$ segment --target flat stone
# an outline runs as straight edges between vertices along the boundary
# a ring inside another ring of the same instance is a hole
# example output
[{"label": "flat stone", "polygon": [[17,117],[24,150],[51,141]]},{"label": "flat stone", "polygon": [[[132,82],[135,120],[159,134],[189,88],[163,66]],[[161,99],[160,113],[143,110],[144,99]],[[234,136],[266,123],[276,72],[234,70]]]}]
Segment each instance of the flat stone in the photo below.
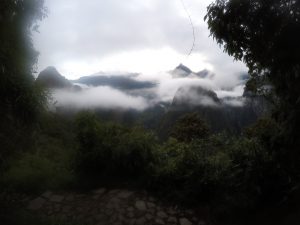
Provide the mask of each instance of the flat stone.
[{"label": "flat stone", "polygon": [[112,197],[110,200],[110,202],[114,204],[114,205],[118,205],[119,204],[121,200],[120,199],[116,197]]},{"label": "flat stone", "polygon": [[98,195],[101,195],[105,193],[106,191],[106,189],[105,188],[101,188],[101,189],[94,190],[93,192]]},{"label": "flat stone", "polygon": [[192,221],[191,223],[187,218],[180,218],[179,223],[181,225],[192,225]]},{"label": "flat stone", "polygon": [[135,206],[138,210],[143,211],[147,210],[147,209],[146,205],[144,201],[138,200],[137,202],[136,200]]},{"label": "flat stone", "polygon": [[142,217],[142,218],[137,219],[136,222],[137,225],[144,225],[146,222],[145,218]]},{"label": "flat stone", "polygon": [[177,224],[177,220],[176,217],[170,216],[172,217],[169,217],[167,221],[168,223]]},{"label": "flat stone", "polygon": [[156,213],[158,214],[157,215],[158,217],[163,219],[168,217],[168,216],[165,212],[161,211],[160,211]]},{"label": "flat stone", "polygon": [[108,195],[109,193],[109,195],[113,195],[117,194],[120,190],[116,189],[112,189],[114,190],[109,191]]},{"label": "flat stone", "polygon": [[105,215],[101,214],[95,216],[95,220],[98,222],[102,222],[106,220],[106,219]]},{"label": "flat stone", "polygon": [[49,200],[53,202],[61,202],[64,198],[64,196],[60,195],[52,195],[50,199]]},{"label": "flat stone", "polygon": [[75,198],[73,194],[68,194],[70,195],[66,196],[65,200],[66,198],[66,201],[74,201]]},{"label": "flat stone", "polygon": [[61,210],[61,205],[59,204],[55,204],[54,207],[54,211],[56,212],[60,212]]},{"label": "flat stone", "polygon": [[127,217],[131,219],[134,218],[134,213],[133,212],[129,212],[127,215]]},{"label": "flat stone", "polygon": [[120,191],[122,192],[118,193],[117,197],[125,199],[126,198],[130,197],[133,193],[129,191]]},{"label": "flat stone", "polygon": [[130,212],[134,211],[134,208],[133,207],[129,207],[128,209],[127,207],[127,211],[131,211]]},{"label": "flat stone", "polygon": [[43,193],[42,196],[43,197],[49,199],[51,197],[52,193],[51,191],[47,191]]},{"label": "flat stone", "polygon": [[71,209],[71,207],[69,206],[64,206],[62,210],[64,213],[69,213]]},{"label": "flat stone", "polygon": [[28,208],[30,210],[37,210],[41,208],[46,201],[46,200],[40,197],[37,198],[33,200],[29,203]]},{"label": "flat stone", "polygon": [[156,201],[155,200],[153,197],[149,197],[148,200],[152,202]]},{"label": "flat stone", "polygon": [[153,216],[149,213],[148,212],[145,216],[146,219],[148,220],[152,220],[153,218]]},{"label": "flat stone", "polygon": [[155,224],[160,225],[165,225],[165,222],[161,219],[157,218],[155,221]]},{"label": "flat stone", "polygon": [[177,212],[173,209],[171,207],[168,211],[169,214],[171,215],[175,215],[176,213]]},{"label": "flat stone", "polygon": [[147,202],[147,206],[150,208],[154,208],[156,205],[155,204],[151,202]]}]

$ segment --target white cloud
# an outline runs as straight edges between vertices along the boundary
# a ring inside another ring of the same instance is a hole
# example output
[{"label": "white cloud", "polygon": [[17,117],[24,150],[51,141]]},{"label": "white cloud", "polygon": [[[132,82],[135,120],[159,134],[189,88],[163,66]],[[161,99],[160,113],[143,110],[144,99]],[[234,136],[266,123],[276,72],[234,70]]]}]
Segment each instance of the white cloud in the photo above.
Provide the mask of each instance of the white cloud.
[{"label": "white cloud", "polygon": [[233,62],[232,58],[225,54],[209,36],[209,32],[203,18],[206,12],[206,8],[212,0],[184,0],[186,7],[191,15],[195,27],[196,43],[193,54],[189,58],[185,57],[191,47],[193,38],[188,18],[179,0],[130,0],[126,1],[114,0],[91,0],[87,1],[77,0],[46,0],[46,5],[49,10],[49,16],[41,23],[40,32],[33,37],[36,47],[40,52],[39,70],[51,65],[57,67],[67,78],[72,79],[88,74],[106,70],[153,73],[172,69],[180,63],[184,63],[195,71],[206,68],[216,73],[215,82],[227,86],[236,81],[237,74],[246,69],[242,63]]},{"label": "white cloud", "polygon": [[68,106],[83,109],[81,108],[88,109],[94,108],[117,109],[134,109],[141,110],[145,109],[148,105],[145,99],[141,97],[135,97],[127,95],[120,91],[113,89],[109,87],[96,87],[91,88],[87,88],[79,92],[73,92],[66,90],[57,90],[53,91],[53,96],[55,103],[56,101],[56,106]]}]

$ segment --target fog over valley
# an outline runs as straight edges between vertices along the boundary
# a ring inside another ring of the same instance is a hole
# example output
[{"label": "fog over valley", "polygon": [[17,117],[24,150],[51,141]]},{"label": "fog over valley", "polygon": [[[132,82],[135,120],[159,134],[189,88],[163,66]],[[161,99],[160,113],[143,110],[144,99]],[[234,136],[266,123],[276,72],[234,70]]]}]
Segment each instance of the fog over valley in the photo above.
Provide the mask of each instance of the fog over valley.
[{"label": "fog over valley", "polygon": [[[226,103],[238,106],[243,106],[242,102],[239,98],[243,95],[245,79],[241,76],[232,83],[232,86],[223,87],[218,85],[215,81],[216,76],[212,73],[206,70],[198,72],[193,72],[188,68],[181,64],[173,70],[166,72],[157,74],[151,77],[149,75],[128,73],[123,74],[117,73],[112,74],[104,72],[82,77],[76,80],[70,81],[65,78],[53,67],[49,67],[40,74],[37,80],[41,82],[51,89],[53,100],[56,106],[61,106],[79,108],[109,108],[130,109],[143,110],[161,103],[171,104],[176,94],[183,98],[188,98],[191,105],[201,105],[218,106],[211,100],[209,96],[203,96],[199,98],[190,87],[200,87],[215,92],[218,98],[222,99],[230,97],[235,99],[226,99]],[[241,104],[236,104],[237,101]]]}]

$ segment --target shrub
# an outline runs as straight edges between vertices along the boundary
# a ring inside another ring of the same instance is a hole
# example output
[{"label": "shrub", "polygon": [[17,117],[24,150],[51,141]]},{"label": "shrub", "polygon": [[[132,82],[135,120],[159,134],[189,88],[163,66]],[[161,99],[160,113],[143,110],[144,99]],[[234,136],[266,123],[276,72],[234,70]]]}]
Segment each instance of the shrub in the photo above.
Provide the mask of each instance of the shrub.
[{"label": "shrub", "polygon": [[10,190],[25,192],[36,192],[65,186],[71,182],[73,177],[71,172],[66,168],[42,156],[36,154],[26,153],[17,160],[11,162],[9,169],[4,173],[3,178],[3,185]]},{"label": "shrub", "polygon": [[199,115],[196,113],[191,113],[183,116],[177,121],[171,132],[171,137],[175,138],[179,141],[186,142],[190,142],[194,140],[200,139],[208,137],[210,130],[208,126],[205,121],[201,119]]},{"label": "shrub", "polygon": [[76,163],[77,171],[84,176],[88,175],[92,178],[98,177],[102,175],[109,176],[133,177],[139,175],[145,175],[149,170],[155,158],[154,151],[156,144],[156,137],[151,133],[144,130],[140,127],[129,128],[113,123],[108,123],[100,122],[95,116],[84,113],[78,116],[76,123],[77,125],[77,139],[79,144]]}]

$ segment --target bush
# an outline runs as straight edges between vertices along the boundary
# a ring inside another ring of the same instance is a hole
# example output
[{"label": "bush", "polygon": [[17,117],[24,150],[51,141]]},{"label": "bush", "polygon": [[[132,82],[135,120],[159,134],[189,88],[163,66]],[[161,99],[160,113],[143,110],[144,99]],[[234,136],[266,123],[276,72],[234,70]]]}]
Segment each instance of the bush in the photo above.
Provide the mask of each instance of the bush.
[{"label": "bush", "polygon": [[195,113],[191,113],[183,116],[176,121],[176,123],[171,132],[171,137],[175,138],[179,141],[186,142],[190,142],[194,140],[201,139],[205,138],[209,136],[210,130],[208,126],[205,121],[200,118],[199,114]]},{"label": "bush", "polygon": [[3,179],[3,183],[8,190],[11,190],[25,192],[35,192],[42,191],[47,189],[60,188],[70,183],[73,179],[72,174],[68,169],[42,156],[35,154],[26,153],[20,157],[20,159],[11,162],[9,169],[4,173]]},{"label": "bush", "polygon": [[223,181],[226,173],[229,171],[230,161],[229,155],[219,149],[216,143],[212,143],[212,138],[205,140],[196,140],[190,143],[179,142],[175,139],[171,139],[160,148],[160,161],[156,169],[153,183],[156,188],[165,190],[165,191],[174,189],[175,186],[177,190],[173,192],[169,192],[170,196],[181,199],[182,200],[187,199],[195,201],[199,201],[199,199],[208,200],[216,189]]},{"label": "bush", "polygon": [[34,144],[30,148],[18,153],[8,161],[4,173],[0,178],[3,183],[2,187],[17,191],[34,192],[54,188],[63,188],[69,185],[74,179],[72,168],[74,159],[74,145],[74,136],[70,127],[72,127],[71,123],[65,119],[54,114],[48,113],[41,114],[41,119],[39,123],[39,129],[34,132]]},{"label": "bush", "polygon": [[79,145],[76,160],[76,168],[80,175],[87,175],[93,178],[101,176],[111,176],[134,177],[141,175],[145,175],[149,170],[154,161],[155,157],[154,151],[157,141],[155,136],[151,133],[146,131],[139,127],[128,128],[117,124],[100,122],[94,115],[88,113],[78,114],[76,121],[77,138]]}]

